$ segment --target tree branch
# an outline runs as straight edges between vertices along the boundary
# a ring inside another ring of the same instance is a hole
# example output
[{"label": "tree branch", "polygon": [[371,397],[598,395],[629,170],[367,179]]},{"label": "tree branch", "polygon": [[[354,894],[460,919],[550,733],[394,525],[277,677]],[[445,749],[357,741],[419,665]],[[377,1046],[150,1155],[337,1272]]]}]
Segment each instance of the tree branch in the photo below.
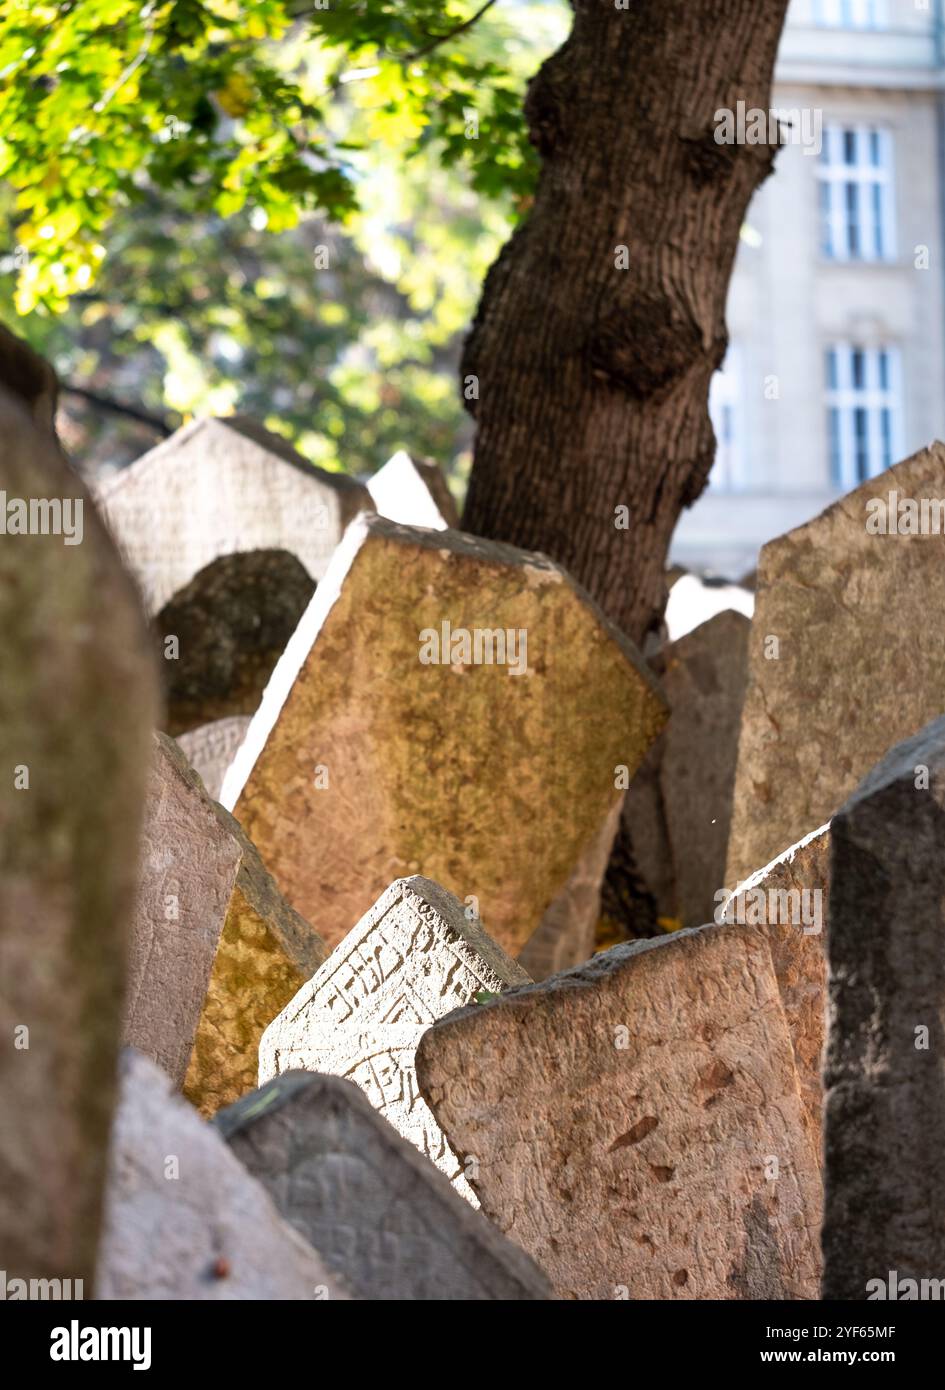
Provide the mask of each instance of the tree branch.
[{"label": "tree branch", "polygon": [[468,19],[444,34],[432,37],[429,43],[418,49],[401,57],[401,62],[409,62],[425,56],[436,48],[469,29],[495,4],[498,0],[486,0],[479,10]]},{"label": "tree branch", "polygon": [[177,427],[168,418],[153,414],[140,408],[118,402],[107,396],[87,388],[60,382],[59,387],[60,394],[76,396],[99,409],[126,417],[151,428],[164,437],[169,437]]}]

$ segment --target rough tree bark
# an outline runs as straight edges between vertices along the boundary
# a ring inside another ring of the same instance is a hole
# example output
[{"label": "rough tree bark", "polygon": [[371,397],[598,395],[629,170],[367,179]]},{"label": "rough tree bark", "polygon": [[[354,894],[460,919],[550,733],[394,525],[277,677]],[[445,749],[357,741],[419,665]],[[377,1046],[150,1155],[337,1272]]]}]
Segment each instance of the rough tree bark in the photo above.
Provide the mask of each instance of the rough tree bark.
[{"label": "rough tree bark", "polygon": [[[565,45],[543,65],[527,92],[526,117],[543,164],[533,209],[491,268],[463,358],[462,377],[476,376],[480,398],[466,402],[476,421],[475,459],[462,526],[473,533],[544,551],[565,565],[623,630],[639,644],[658,623],[665,603],[665,556],[678,515],[701,493],[714,457],[714,439],[707,408],[709,380],[726,352],[725,299],[742,220],[752,193],[773,167],[773,145],[716,143],[716,110],[769,107],[772,70],[788,0],[625,0],[572,0],[575,24]],[[616,528],[616,507],[629,507],[628,529]],[[620,246],[627,247],[629,269],[617,269]]]}]

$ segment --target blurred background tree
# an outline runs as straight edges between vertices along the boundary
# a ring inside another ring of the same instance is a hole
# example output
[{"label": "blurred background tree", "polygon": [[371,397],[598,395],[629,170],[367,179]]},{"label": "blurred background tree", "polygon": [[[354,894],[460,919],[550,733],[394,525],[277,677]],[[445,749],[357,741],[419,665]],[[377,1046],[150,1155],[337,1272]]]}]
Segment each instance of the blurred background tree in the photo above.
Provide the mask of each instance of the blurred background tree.
[{"label": "blurred background tree", "polygon": [[526,81],[568,31],[565,0],[503,0],[480,6],[417,0],[320,8],[316,0],[146,4],[117,0],[75,0],[52,4],[5,0],[0,16],[0,201],[11,239],[0,258],[0,313],[54,362],[64,384],[61,432],[80,465],[91,471],[128,463],[193,414],[243,411],[288,435],[305,454],[323,467],[369,474],[400,446],[440,460],[460,488],[468,466],[472,429],[456,387],[461,340],[474,312],[484,274],[530,197],[537,169],[521,115]]}]

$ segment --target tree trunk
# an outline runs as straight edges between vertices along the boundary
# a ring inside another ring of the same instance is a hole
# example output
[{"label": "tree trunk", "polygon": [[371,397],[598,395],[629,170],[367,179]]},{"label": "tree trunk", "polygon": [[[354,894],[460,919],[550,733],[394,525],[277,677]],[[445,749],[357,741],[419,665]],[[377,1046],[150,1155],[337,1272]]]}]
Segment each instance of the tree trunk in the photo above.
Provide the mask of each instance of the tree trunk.
[{"label": "tree trunk", "polygon": [[709,381],[726,352],[725,300],[742,220],[752,193],[773,166],[772,144],[719,144],[715,138],[717,109],[769,108],[772,70],[788,0],[629,0],[622,10],[611,0],[571,0],[576,17],[567,43],[539,70],[528,91],[525,116],[543,163],[533,209],[491,268],[462,362],[463,379],[477,378],[478,398],[466,402],[476,421],[475,456],[463,526],[473,533],[549,553],[581,581],[615,622],[638,644],[658,625],[665,602],[665,558],[678,515],[704,488],[716,444],[707,410]]}]

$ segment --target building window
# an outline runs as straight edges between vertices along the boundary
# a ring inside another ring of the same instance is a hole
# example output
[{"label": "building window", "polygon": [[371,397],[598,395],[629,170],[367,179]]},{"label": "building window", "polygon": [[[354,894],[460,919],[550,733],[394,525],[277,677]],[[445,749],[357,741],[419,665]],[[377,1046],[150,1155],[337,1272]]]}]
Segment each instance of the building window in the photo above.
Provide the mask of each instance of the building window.
[{"label": "building window", "polygon": [[869,29],[886,27],[889,21],[887,0],[814,0],[814,19],[816,24],[823,26]]},{"label": "building window", "polygon": [[844,343],[828,346],[825,365],[827,414],[832,483],[846,492],[890,467],[900,455],[900,363],[897,349],[890,347],[867,348]]},{"label": "building window", "polygon": [[889,131],[870,126],[826,126],[818,170],[821,205],[822,249],[827,258],[844,261],[889,261],[895,257],[893,213],[892,138]]},{"label": "building window", "polygon": [[744,491],[748,485],[747,472],[745,464],[745,445],[740,384],[740,357],[737,347],[730,347],[722,366],[712,377],[709,395],[709,411],[716,438],[716,458],[709,477],[709,487],[720,492]]}]

